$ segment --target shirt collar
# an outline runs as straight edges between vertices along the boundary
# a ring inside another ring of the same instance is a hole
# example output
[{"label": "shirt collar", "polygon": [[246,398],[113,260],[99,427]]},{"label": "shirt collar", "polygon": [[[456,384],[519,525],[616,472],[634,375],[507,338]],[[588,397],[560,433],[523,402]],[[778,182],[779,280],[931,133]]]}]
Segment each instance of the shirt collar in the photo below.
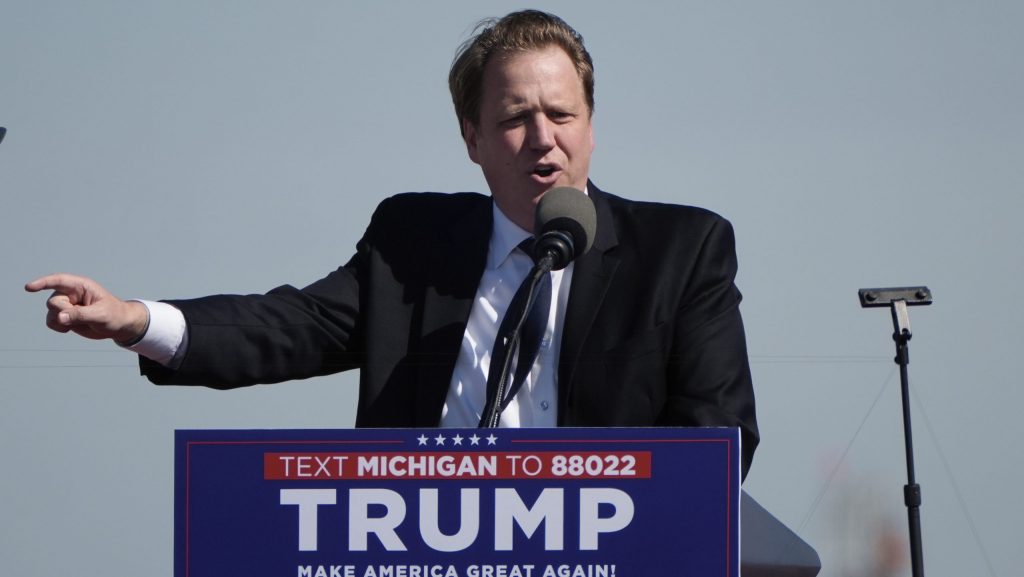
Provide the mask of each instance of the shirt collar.
[{"label": "shirt collar", "polygon": [[[492,218],[493,224],[487,260],[487,268],[492,270],[499,268],[522,241],[533,236],[530,232],[526,231],[511,221],[492,200]],[[584,194],[589,195],[588,187],[584,187]]]},{"label": "shirt collar", "polygon": [[513,250],[524,240],[532,236],[531,234],[514,223],[498,208],[497,204],[492,202],[493,225],[488,254],[487,269],[497,269],[505,262]]}]

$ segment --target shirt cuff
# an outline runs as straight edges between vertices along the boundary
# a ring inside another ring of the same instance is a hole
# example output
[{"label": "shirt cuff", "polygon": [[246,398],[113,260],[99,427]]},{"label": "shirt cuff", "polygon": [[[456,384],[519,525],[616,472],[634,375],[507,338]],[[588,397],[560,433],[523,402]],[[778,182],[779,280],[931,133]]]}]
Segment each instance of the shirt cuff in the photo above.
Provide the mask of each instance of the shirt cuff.
[{"label": "shirt cuff", "polygon": [[147,331],[139,341],[131,346],[123,347],[169,368],[176,369],[180,364],[187,346],[187,334],[185,318],[179,309],[169,304],[155,301],[138,300],[148,309],[150,321]]}]

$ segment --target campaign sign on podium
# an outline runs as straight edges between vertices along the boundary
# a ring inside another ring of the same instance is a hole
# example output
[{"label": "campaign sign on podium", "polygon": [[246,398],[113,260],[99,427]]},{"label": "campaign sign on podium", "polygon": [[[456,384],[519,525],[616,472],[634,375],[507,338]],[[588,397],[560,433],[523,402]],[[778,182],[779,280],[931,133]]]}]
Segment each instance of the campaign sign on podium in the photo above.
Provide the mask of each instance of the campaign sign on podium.
[{"label": "campaign sign on podium", "polygon": [[648,428],[558,429],[403,429],[230,431],[188,430],[176,432],[176,484],[175,577],[578,577],[737,576],[739,563],[740,444],[736,428]]}]

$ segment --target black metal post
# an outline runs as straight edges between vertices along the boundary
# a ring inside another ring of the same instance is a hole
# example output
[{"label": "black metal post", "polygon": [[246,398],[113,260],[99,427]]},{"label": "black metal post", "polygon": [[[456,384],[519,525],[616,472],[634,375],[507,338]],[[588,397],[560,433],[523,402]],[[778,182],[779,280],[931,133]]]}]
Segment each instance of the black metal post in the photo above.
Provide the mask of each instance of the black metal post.
[{"label": "black metal post", "polygon": [[904,499],[907,508],[911,558],[912,577],[924,577],[922,539],[921,535],[920,508],[922,501],[920,485],[916,482],[910,409],[908,369],[909,359],[908,343],[912,335],[907,329],[893,333],[893,338],[896,343],[896,356],[894,360],[900,366],[901,391],[903,410],[904,435],[907,466],[907,483],[904,487]]}]

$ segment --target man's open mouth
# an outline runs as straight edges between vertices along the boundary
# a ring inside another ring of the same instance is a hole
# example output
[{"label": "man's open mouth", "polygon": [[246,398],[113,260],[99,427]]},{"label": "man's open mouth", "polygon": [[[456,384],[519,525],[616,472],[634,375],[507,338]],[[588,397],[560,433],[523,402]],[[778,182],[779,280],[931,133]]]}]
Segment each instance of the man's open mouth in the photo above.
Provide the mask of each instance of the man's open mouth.
[{"label": "man's open mouth", "polygon": [[542,177],[547,177],[554,173],[556,169],[550,166],[541,166],[534,169],[533,173]]}]

